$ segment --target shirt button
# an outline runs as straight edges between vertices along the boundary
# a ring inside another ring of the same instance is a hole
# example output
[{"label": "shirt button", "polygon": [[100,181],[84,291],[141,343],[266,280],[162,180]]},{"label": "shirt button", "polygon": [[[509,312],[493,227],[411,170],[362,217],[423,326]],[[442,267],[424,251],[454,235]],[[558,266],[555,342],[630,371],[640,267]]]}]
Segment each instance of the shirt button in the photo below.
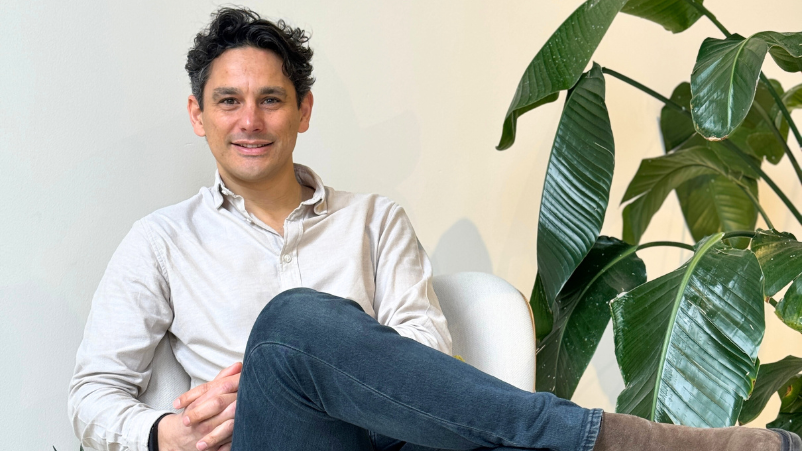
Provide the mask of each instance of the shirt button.
[{"label": "shirt button", "polygon": [[283,257],[283,261],[286,263],[290,263],[292,260],[292,256],[288,254],[285,254]]}]

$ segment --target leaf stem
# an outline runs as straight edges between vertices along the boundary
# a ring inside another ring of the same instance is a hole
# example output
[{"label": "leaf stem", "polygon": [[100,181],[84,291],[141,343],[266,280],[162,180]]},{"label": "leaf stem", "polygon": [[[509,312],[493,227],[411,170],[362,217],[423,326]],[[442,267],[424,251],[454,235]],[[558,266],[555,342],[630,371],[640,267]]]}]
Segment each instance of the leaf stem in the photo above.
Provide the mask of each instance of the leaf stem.
[{"label": "leaf stem", "polygon": [[708,18],[726,37],[730,37],[731,33],[716,19],[715,15],[700,3],[693,0],[684,0],[689,4],[695,8]]},{"label": "leaf stem", "polygon": [[738,156],[760,176],[780,198],[798,221],[802,225],[802,215],[791,202],[772,179],[761,169],[759,165],[755,163],[737,146],[729,140],[724,140],[720,142]]},{"label": "leaf stem", "polygon": [[793,133],[798,144],[802,149],[802,135],[790,115],[790,113],[787,109],[782,99],[771,84],[765,75],[761,70],[760,77],[761,81],[763,82],[774,99],[776,104],[782,113]]},{"label": "leaf stem", "polygon": [[[773,134],[783,147],[784,151],[792,165],[801,184],[802,182],[802,171],[796,159],[793,155],[790,148],[773,121],[758,102],[754,102],[753,106],[758,113],[769,126]],[[771,83],[764,82],[767,87]]]},{"label": "leaf stem", "polygon": [[747,238],[754,238],[756,232],[747,230],[741,231],[733,231],[724,233],[722,240],[740,237]]},{"label": "leaf stem", "polygon": [[685,243],[669,241],[657,241],[638,245],[636,251],[637,251],[652,247],[661,246],[668,246],[681,248],[687,250],[694,251],[694,247],[691,245]]},{"label": "leaf stem", "polygon": [[[783,193],[775,182],[737,146],[729,140],[724,140],[720,142],[732,151],[746,162],[754,171],[760,175],[785,204],[798,221],[802,224],[802,215],[793,205],[788,197]],[[603,66],[602,72],[610,75],[621,80],[663,102],[668,106],[676,110],[687,117],[692,120],[692,116],[690,112],[682,106],[640,83],[635,81],[630,78]],[[747,194],[753,201],[761,214],[768,225],[771,223],[764,211],[757,201],[748,191]]]},{"label": "leaf stem", "polygon": [[687,109],[670,99],[663,96],[655,91],[636,81],[613,70],[606,67],[602,67],[602,72],[610,75],[646,93],[659,100],[671,108],[686,114],[690,117],[690,113]]},{"label": "leaf stem", "polygon": [[735,183],[746,195],[752,202],[770,229],[773,229],[774,227],[767,214],[760,204],[759,201],[749,189],[748,187],[743,186],[739,183]]}]

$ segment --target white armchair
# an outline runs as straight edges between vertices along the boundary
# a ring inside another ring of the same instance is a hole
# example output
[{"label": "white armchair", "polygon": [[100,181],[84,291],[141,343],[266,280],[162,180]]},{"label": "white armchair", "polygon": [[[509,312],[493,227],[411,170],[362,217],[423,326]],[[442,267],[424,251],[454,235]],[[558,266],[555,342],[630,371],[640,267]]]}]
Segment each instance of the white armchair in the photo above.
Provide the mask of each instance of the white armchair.
[{"label": "white armchair", "polygon": [[[481,370],[524,390],[533,391],[535,376],[535,350],[534,325],[530,307],[521,293],[504,280],[496,276],[483,273],[465,272],[434,277],[433,284],[452,335],[454,355],[459,355],[468,363]],[[152,375],[148,388],[139,399],[151,407],[172,411],[172,401],[179,395],[189,389],[190,379],[174,358],[169,342],[166,336],[155,350]]]}]

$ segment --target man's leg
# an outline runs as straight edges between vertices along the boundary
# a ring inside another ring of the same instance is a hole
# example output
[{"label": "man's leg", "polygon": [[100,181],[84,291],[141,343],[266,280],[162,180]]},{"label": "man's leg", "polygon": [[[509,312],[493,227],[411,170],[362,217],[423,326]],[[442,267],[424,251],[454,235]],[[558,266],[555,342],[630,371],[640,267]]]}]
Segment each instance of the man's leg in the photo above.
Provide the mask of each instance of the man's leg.
[{"label": "man's leg", "polygon": [[430,448],[464,450],[491,448],[541,448],[559,451],[590,451],[595,443],[601,419],[601,410],[587,410],[547,393],[532,393],[520,390],[440,352],[398,335],[393,329],[381,325],[363,311],[355,302],[307,289],[295,289],[282,293],[268,303],[254,325],[246,351],[238,396],[233,446],[235,451],[266,450],[330,450],[359,451],[372,449],[368,431]]}]

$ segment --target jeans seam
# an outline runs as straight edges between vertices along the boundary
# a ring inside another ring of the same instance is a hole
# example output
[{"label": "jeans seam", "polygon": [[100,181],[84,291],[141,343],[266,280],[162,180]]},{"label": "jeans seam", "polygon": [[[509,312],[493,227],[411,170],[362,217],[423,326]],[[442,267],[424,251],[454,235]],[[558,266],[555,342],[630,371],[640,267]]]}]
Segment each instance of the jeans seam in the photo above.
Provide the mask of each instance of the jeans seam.
[{"label": "jeans seam", "polygon": [[[250,353],[253,354],[256,350],[264,345],[276,345],[290,349],[309,357],[329,367],[367,389],[384,398],[396,404],[404,407],[420,414],[425,417],[430,418],[438,422],[460,427],[498,437],[493,432],[465,425],[439,418],[433,415],[399,401],[360,381],[351,375],[331,364],[315,356],[293,346],[273,341],[263,341],[254,346]],[[521,447],[525,445],[507,440],[512,446]],[[245,360],[246,362],[250,358],[250,354]]]},{"label": "jeans seam", "polygon": [[594,447],[599,434],[602,419],[601,418],[603,414],[601,409],[592,409],[588,414],[587,422],[585,428],[585,436],[581,448],[585,451],[591,451]]}]

